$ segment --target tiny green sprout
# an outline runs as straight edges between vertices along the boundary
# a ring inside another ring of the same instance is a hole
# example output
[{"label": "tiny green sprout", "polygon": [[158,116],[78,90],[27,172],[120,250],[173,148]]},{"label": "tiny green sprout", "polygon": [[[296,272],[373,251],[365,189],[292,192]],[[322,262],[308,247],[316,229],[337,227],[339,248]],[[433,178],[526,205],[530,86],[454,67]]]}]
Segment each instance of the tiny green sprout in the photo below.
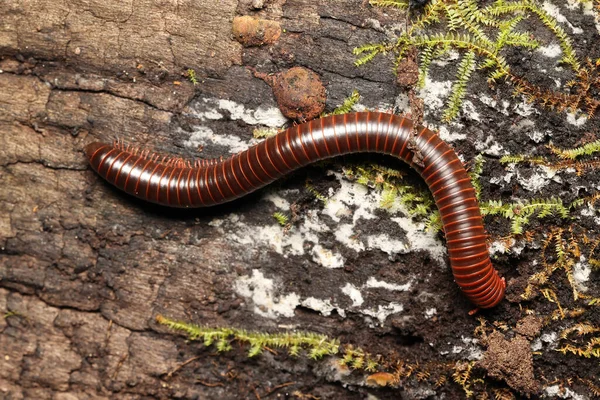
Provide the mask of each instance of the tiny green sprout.
[{"label": "tiny green sprout", "polygon": [[23,317],[25,316],[21,313],[16,311],[9,311],[4,314],[4,319],[7,319],[11,317]]},{"label": "tiny green sprout", "polygon": [[370,357],[367,357],[367,362],[365,368],[366,371],[369,372],[374,372],[378,369],[377,368],[379,365],[378,361],[374,358]]},{"label": "tiny green sprout", "polygon": [[360,355],[361,356],[354,357],[351,363],[352,368],[355,369],[362,369],[365,361],[364,356]]},{"label": "tiny green sprout", "polygon": [[322,202],[323,204],[327,204],[328,200],[326,196],[322,194],[307,181],[305,184],[305,187],[308,191],[310,193],[318,200]]},{"label": "tiny green sprout", "polygon": [[289,221],[289,217],[286,215],[280,212],[276,212],[272,215],[282,227],[287,225]]},{"label": "tiny green sprout", "polygon": [[223,337],[219,339],[216,345],[218,353],[219,352],[226,352],[231,350],[232,348],[228,340],[224,337]]},{"label": "tiny green sprout", "polygon": [[198,83],[198,82],[195,70],[190,68],[186,72],[188,79],[194,84],[192,85],[197,85]]},{"label": "tiny green sprout", "polygon": [[263,348],[260,342],[256,342],[252,344],[248,352],[248,356],[251,358],[261,354]]},{"label": "tiny green sprout", "polygon": [[354,105],[358,102],[360,98],[360,93],[356,90],[354,90],[350,96],[348,98],[344,99],[343,103],[333,111],[330,115],[338,115],[345,114],[351,112]]},{"label": "tiny green sprout", "polygon": [[274,128],[257,128],[253,130],[253,137],[256,139],[265,139],[274,136],[278,133],[278,129]]},{"label": "tiny green sprout", "polygon": [[299,356],[300,352],[300,348],[299,344],[295,343],[291,345],[290,346],[288,352],[290,356],[296,357]]}]

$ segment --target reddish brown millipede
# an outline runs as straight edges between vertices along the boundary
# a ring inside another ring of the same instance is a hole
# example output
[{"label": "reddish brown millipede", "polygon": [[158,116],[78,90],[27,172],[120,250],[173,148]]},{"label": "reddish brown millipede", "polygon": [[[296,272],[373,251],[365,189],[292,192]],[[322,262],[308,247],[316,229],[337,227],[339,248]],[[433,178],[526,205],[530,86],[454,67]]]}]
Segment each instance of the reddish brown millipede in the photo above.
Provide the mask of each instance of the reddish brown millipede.
[{"label": "reddish brown millipede", "polygon": [[[488,251],[483,223],[475,193],[468,175],[453,149],[428,128],[419,128],[414,138],[412,121],[393,114],[374,112],[364,112],[321,118],[292,127],[244,151],[225,159],[189,162],[178,159],[165,158],[127,147],[121,143],[109,144],[94,142],[85,147],[91,167],[109,182],[128,193],[148,201],[172,207],[203,207],[227,202],[261,188],[293,170],[319,160],[348,153],[375,152],[396,156],[409,164],[422,176],[432,192],[441,216],[455,280],[467,297],[478,307],[489,308],[499,303],[504,296],[505,284],[491,264]],[[412,160],[417,152],[419,160]]]}]

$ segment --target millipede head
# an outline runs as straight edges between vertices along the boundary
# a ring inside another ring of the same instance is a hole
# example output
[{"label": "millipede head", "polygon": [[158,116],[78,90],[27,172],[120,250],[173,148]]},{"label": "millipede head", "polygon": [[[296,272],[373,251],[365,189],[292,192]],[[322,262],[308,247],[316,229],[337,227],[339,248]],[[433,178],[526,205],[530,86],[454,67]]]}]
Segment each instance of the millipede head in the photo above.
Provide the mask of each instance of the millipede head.
[{"label": "millipede head", "polygon": [[98,142],[92,142],[85,147],[85,152],[88,159],[91,162],[95,154],[102,148],[107,146],[106,143]]}]

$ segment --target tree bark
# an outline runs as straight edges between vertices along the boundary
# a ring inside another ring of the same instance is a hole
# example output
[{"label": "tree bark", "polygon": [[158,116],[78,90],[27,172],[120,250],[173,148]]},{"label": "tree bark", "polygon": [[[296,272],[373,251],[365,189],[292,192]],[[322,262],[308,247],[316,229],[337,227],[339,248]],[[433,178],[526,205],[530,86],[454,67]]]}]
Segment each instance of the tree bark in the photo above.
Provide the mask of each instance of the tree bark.
[{"label": "tree bark", "polygon": [[[157,315],[213,327],[229,327],[269,332],[296,329],[318,332],[387,357],[424,363],[471,359],[468,352],[481,350],[468,340],[479,323],[467,313],[472,308],[452,281],[441,234],[422,233],[421,225],[397,210],[390,213],[377,208],[381,194],[342,177],[342,164],[372,161],[395,166],[408,174],[409,184],[427,188],[409,168],[387,158],[357,157],[299,171],[286,180],[230,204],[204,210],[171,210],[138,201],[114,189],[88,168],[82,148],[91,141],[122,139],[134,145],[184,157],[211,158],[234,153],[253,142],[252,128],[283,124],[270,88],[246,67],[270,74],[294,66],[304,66],[318,73],[327,86],[327,112],[335,108],[356,88],[365,107],[405,111],[405,93],[395,83],[392,58],[384,56],[361,68],[354,67],[353,47],[387,40],[394,24],[404,24],[404,15],[391,9],[372,8],[366,1],[293,0],[253,1],[109,1],[5,0],[0,6],[0,311],[0,397],[12,399],[267,398],[299,392],[322,398],[365,398],[369,392],[380,398],[425,398],[432,396],[462,397],[458,384],[437,389],[432,383],[412,384],[400,389],[366,387],[363,373],[350,374],[330,362],[290,357],[280,350],[248,359],[246,347],[233,344],[233,351],[221,354],[199,342],[189,342],[156,322]],[[510,88],[503,87],[494,93],[482,78],[468,98],[480,119],[467,116],[454,127],[454,147],[467,160],[492,146],[486,142],[487,132],[497,132],[496,143],[509,151],[518,151],[529,139],[518,121],[520,100],[510,98]],[[281,22],[284,33],[274,45],[243,48],[231,35],[233,17],[247,14]],[[492,176],[502,175],[495,153],[488,151],[492,167],[484,173],[483,199],[494,199],[511,188],[488,183]],[[554,115],[527,115],[543,128],[582,134],[589,126],[573,127]],[[507,115],[478,101],[478,89],[511,103]],[[505,302],[486,317],[514,322],[517,305]],[[531,271],[514,272],[515,259],[500,255],[499,267],[505,276],[525,279]],[[425,97],[426,119],[434,123],[440,113],[435,92]],[[282,228],[272,216],[277,211],[290,213],[297,214],[289,229]],[[455,70],[442,72],[434,79],[451,81]],[[500,238],[504,228],[491,224],[490,233]],[[327,205],[313,196],[313,189],[329,198]],[[197,86],[186,75],[189,68],[197,73]],[[521,130],[517,138],[509,135],[516,125]]]}]

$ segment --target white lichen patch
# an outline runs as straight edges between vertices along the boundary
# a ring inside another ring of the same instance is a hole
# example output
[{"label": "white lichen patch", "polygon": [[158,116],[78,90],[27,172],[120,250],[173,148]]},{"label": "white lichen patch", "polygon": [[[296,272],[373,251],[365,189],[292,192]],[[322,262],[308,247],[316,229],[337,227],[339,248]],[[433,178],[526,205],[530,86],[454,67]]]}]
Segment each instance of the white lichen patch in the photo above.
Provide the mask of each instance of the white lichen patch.
[{"label": "white lichen patch", "polygon": [[492,184],[496,184],[500,186],[504,186],[504,184],[509,184],[512,180],[513,176],[515,176],[515,166],[514,164],[510,164],[505,167],[507,173],[501,176],[497,176],[490,178],[490,183]]},{"label": "white lichen patch", "polygon": [[485,94],[480,94],[478,98],[482,103],[492,108],[505,115],[509,115],[508,106],[509,108],[510,104],[508,101],[504,100],[500,106],[497,101],[491,97]]},{"label": "white lichen patch", "polygon": [[464,100],[462,105],[462,109],[465,116],[474,121],[481,122],[481,118],[474,105],[471,101],[467,100]]},{"label": "white lichen patch", "polygon": [[335,231],[334,234],[337,241],[343,244],[347,247],[357,252],[361,252],[365,250],[365,246],[362,241],[357,238],[354,229],[354,224],[340,224]]},{"label": "white lichen patch", "polygon": [[493,135],[490,134],[486,136],[485,141],[481,142],[481,141],[475,143],[476,150],[491,156],[499,157],[504,154],[504,149],[495,139]]},{"label": "white lichen patch", "polygon": [[574,9],[581,6],[583,9],[583,14],[587,16],[591,16],[594,18],[596,30],[600,33],[600,13],[596,12],[594,3],[591,1],[582,2],[579,0],[568,0],[569,5],[568,8],[570,9]]},{"label": "white lichen patch", "polygon": [[255,247],[259,244],[286,257],[290,255],[305,255],[304,245],[305,241],[319,242],[314,232],[305,230],[301,227],[297,230],[293,232],[286,232],[283,227],[277,224],[262,226],[247,225],[238,214],[233,213],[223,219],[213,219],[209,225],[219,228],[219,231],[230,240],[239,244],[247,246]]},{"label": "white lichen patch", "polygon": [[462,352],[463,351],[463,347],[462,346],[458,346],[454,345],[452,348],[451,353],[456,354],[458,354]]},{"label": "white lichen patch", "polygon": [[585,292],[589,289],[586,284],[589,280],[591,272],[591,268],[585,256],[582,255],[577,263],[573,267],[573,278],[575,282],[576,286],[579,291]]},{"label": "white lichen patch", "polygon": [[459,133],[462,126],[462,124],[452,123],[453,128],[450,132],[445,125],[439,126],[437,129],[438,135],[443,141],[451,143],[460,140],[466,139],[467,135],[466,133]]},{"label": "white lichen patch", "polygon": [[[369,219],[375,218],[372,211],[377,205],[371,205],[367,204],[375,201],[373,194],[370,194],[368,188],[362,185],[342,179],[341,174],[335,174],[341,185],[340,189],[328,199],[323,210],[323,214],[329,216],[333,221],[338,222],[345,216],[351,216],[354,223],[360,218]],[[351,207],[354,206],[360,207],[356,211],[352,212]]]},{"label": "white lichen patch", "polygon": [[547,332],[549,333],[545,333],[540,336],[541,341],[546,344],[546,345],[549,350],[554,350],[556,347],[558,343],[558,334],[555,332]]},{"label": "white lichen patch", "polygon": [[351,299],[352,303],[352,307],[356,307],[360,306],[364,303],[364,299],[359,288],[358,288],[350,283],[347,283],[342,289],[342,293],[346,294]]},{"label": "white lichen patch", "polygon": [[544,56],[550,58],[557,58],[561,56],[562,52],[562,51],[559,44],[557,43],[551,43],[543,47],[542,45],[535,50]]},{"label": "white lichen patch", "polygon": [[404,284],[396,284],[378,280],[374,277],[370,277],[362,288],[381,288],[392,291],[402,291],[402,292],[410,290],[412,284],[412,280]]},{"label": "white lichen patch", "polygon": [[452,344],[449,342],[447,343],[448,347],[444,350],[440,350],[440,355],[459,354],[467,359],[472,361],[481,360],[483,357],[483,353],[481,349],[478,345],[479,341],[478,339],[461,336],[461,340],[464,345],[460,345]]},{"label": "white lichen patch", "polygon": [[501,241],[497,240],[492,242],[489,247],[489,251],[490,255],[493,255],[497,253],[502,254],[506,254],[504,253],[510,252],[510,250],[515,243],[515,239],[511,238],[508,242],[503,240]]},{"label": "white lichen patch", "polygon": [[524,240],[520,240],[518,241],[511,237],[510,239],[502,241],[494,241],[490,244],[489,251],[490,255],[498,254],[504,254],[509,253],[515,255],[519,255],[525,248],[528,243]]},{"label": "white lichen patch", "polygon": [[[416,223],[411,218],[403,217],[390,218],[395,222],[406,232],[406,237],[410,240],[400,240],[393,238],[386,234],[371,235],[366,237],[367,247],[362,241],[358,240],[357,235],[360,231],[359,224],[360,220],[369,220],[377,218],[374,213],[381,201],[381,194],[376,192],[369,192],[366,187],[357,183],[347,181],[337,174],[341,187],[335,194],[329,198],[322,213],[327,215],[335,221],[340,221],[342,216],[352,216],[352,223],[339,224],[335,231],[335,236],[338,241],[350,248],[358,252],[366,250],[380,250],[390,255],[417,250],[424,250],[430,252],[433,257],[441,263],[445,263],[443,256],[445,250],[442,244],[433,233],[425,232],[425,227],[423,223]],[[391,214],[404,211],[398,204],[390,209]]]},{"label": "white lichen patch", "polygon": [[277,193],[272,191],[269,191],[263,198],[268,201],[272,202],[277,208],[287,211],[290,209],[290,205],[289,201],[282,197]]},{"label": "white lichen patch", "polygon": [[325,316],[330,316],[333,311],[336,310],[338,314],[342,317],[346,316],[345,312],[342,308],[332,305],[330,300],[326,300],[318,299],[313,297],[309,297],[301,301],[302,306],[319,312]]},{"label": "white lichen patch", "polygon": [[279,291],[273,279],[266,278],[261,271],[254,269],[251,276],[241,276],[234,284],[234,290],[240,295],[251,300],[254,306],[254,312],[259,315],[269,318],[286,317],[293,317],[295,309],[300,303],[299,295],[291,293],[281,296],[275,296]]},{"label": "white lichen patch", "polygon": [[286,118],[277,107],[271,106],[273,107],[259,106],[256,110],[248,109],[243,105],[230,100],[222,99],[214,99],[206,98],[202,100],[209,104],[215,104],[220,110],[227,111],[231,120],[241,120],[250,125],[262,125],[270,127],[279,127],[283,125],[287,122]]},{"label": "white lichen patch", "polygon": [[584,32],[581,28],[573,26],[567,19],[564,15],[561,14],[559,8],[555,5],[549,1],[545,1],[542,6],[546,12],[560,23],[567,26],[571,29],[573,34],[581,34]]},{"label": "white lichen patch", "polygon": [[432,62],[433,65],[444,67],[448,65],[450,63],[457,60],[461,57],[461,53],[456,50],[457,49],[451,48],[450,50],[445,53],[442,57],[435,58]]},{"label": "white lichen patch", "polygon": [[[204,98],[191,109],[191,115],[200,121],[217,120],[225,119],[225,114],[228,113],[231,120],[241,120],[250,125],[258,125],[276,128],[283,126],[287,121],[285,117],[277,107],[272,107],[260,106],[255,110],[246,108],[244,105],[229,100],[212,98]],[[249,142],[243,141],[238,137],[233,135],[215,135],[212,129],[202,125],[195,127],[189,139],[183,143],[189,147],[195,148],[206,145],[213,144],[224,146],[229,148],[230,153],[236,153],[246,149],[259,141],[253,140]]]},{"label": "white lichen patch", "polygon": [[437,314],[437,312],[436,308],[429,308],[425,310],[424,315],[426,319],[430,319]]},{"label": "white lichen patch", "polygon": [[530,176],[526,177],[522,176],[521,175],[518,169],[517,172],[517,181],[525,190],[534,192],[539,192],[543,188],[547,186],[551,181],[558,183],[562,183],[562,180],[557,171],[550,168],[546,166],[537,166]]},{"label": "white lichen patch", "polygon": [[[356,112],[364,112],[368,111],[375,112],[383,112],[390,113],[397,105],[397,101],[396,99],[395,104],[391,104],[387,102],[381,102],[375,105],[371,105],[367,106],[359,102],[353,105],[351,111]],[[408,108],[408,102],[406,102],[406,107],[399,107],[399,109],[403,110]]]},{"label": "white lichen patch", "polygon": [[568,112],[566,113],[567,117],[567,122],[573,125],[578,127],[582,126],[586,124],[588,120],[587,116],[582,114],[578,116],[578,115],[572,112]]},{"label": "white lichen patch", "polygon": [[588,400],[588,397],[579,394],[573,391],[569,388],[563,385],[554,385],[543,388],[547,397],[556,397],[564,399],[579,400]]},{"label": "white lichen patch", "polygon": [[326,268],[332,269],[343,268],[344,264],[344,259],[342,255],[338,253],[325,248],[318,244],[312,248],[312,258],[314,262]]},{"label": "white lichen patch", "polygon": [[534,131],[527,132],[527,136],[533,141],[536,143],[540,143],[543,141],[544,141],[546,134],[537,130],[532,130]]},{"label": "white lichen patch", "polygon": [[202,121],[211,120],[219,120],[224,118],[223,114],[222,114],[216,109],[208,109],[210,110],[203,111],[199,111],[194,114],[195,117]]},{"label": "white lichen patch", "polygon": [[420,250],[428,252],[432,257],[442,265],[445,265],[445,259],[446,249],[435,233],[425,231],[425,223],[416,223],[411,218],[405,217],[396,217],[390,219],[395,222],[406,231],[406,237],[409,238],[407,242],[407,250],[410,249],[410,251]]},{"label": "white lichen patch", "polygon": [[531,350],[535,352],[542,350],[543,346],[542,342],[540,338],[536,338],[531,344]]},{"label": "white lichen patch", "polygon": [[461,339],[464,344],[467,359],[472,361],[479,360],[483,359],[483,353],[480,347],[478,346],[479,340],[475,338],[470,338],[462,336],[461,335]]},{"label": "white lichen patch", "polygon": [[379,305],[374,309],[365,309],[361,310],[362,314],[375,318],[379,321],[380,325],[384,323],[388,316],[402,312],[404,308],[402,304],[392,302],[385,305]]},{"label": "white lichen patch", "polygon": [[444,99],[448,98],[452,87],[452,81],[446,81],[442,82],[434,81],[428,76],[426,78],[424,87],[419,89],[419,96],[427,106],[428,110],[432,111],[444,108]]},{"label": "white lichen patch", "polygon": [[[313,262],[325,268],[342,268],[345,262],[342,252],[331,246],[325,246],[319,242],[319,234],[333,235],[339,245],[360,253],[367,250],[384,252],[391,255],[418,250],[427,251],[441,266],[445,265],[445,248],[435,234],[425,232],[424,223],[415,223],[412,219],[400,215],[402,208],[397,204],[389,210],[391,220],[406,232],[405,239],[395,239],[385,232],[363,235],[361,225],[364,221],[378,218],[375,214],[381,202],[381,193],[370,191],[363,185],[345,180],[341,174],[334,174],[341,184],[337,190],[331,190],[322,211],[309,210],[287,231],[274,220],[272,224],[262,225],[248,223],[243,215],[232,213],[222,218],[216,218],[210,223],[225,239],[256,252],[273,251],[286,257],[309,255]],[[359,308],[366,300],[364,289],[381,288],[392,291],[406,291],[410,289],[413,277],[401,283],[390,283],[371,278],[362,285],[351,285],[341,280],[339,288],[331,288],[333,293],[338,292],[350,297],[353,311],[375,319],[382,324],[389,315],[403,311],[403,304],[396,303],[370,306],[364,309]],[[237,292],[255,303],[257,313],[270,317],[291,314],[289,308],[282,310],[281,300],[275,301],[273,280],[277,281],[277,277],[266,280],[263,276],[243,277],[237,285]],[[294,293],[289,294],[281,293],[279,297],[287,307],[300,304],[328,316],[334,309],[344,317],[346,310],[333,300],[337,296],[331,294],[325,299],[312,296],[305,299]],[[284,212],[289,202],[277,194],[266,193],[265,199]],[[263,282],[261,287],[257,283],[260,277]]]},{"label": "white lichen patch", "polygon": [[386,234],[379,234],[377,235],[367,236],[367,250],[378,249],[390,255],[393,255],[399,253],[404,253],[408,251],[410,247],[408,243],[401,240],[395,239]]},{"label": "white lichen patch", "polygon": [[534,113],[540,113],[534,107],[532,103],[527,102],[527,101],[523,96],[521,102],[516,104],[513,108],[514,112],[524,117],[530,116]]},{"label": "white lichen patch", "polygon": [[233,135],[216,135],[213,130],[205,126],[196,126],[187,140],[183,142],[185,146],[195,149],[208,145],[217,145],[226,147],[231,154],[234,154],[244,150],[245,150],[253,144],[242,140],[238,137]]}]

